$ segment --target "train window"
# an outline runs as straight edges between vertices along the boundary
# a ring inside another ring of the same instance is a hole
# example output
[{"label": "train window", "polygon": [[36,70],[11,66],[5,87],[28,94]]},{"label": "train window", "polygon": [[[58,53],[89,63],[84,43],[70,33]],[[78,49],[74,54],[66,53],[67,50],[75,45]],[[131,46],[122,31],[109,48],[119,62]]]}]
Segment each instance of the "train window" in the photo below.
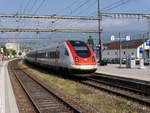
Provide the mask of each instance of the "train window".
[{"label": "train window", "polygon": [[69,56],[69,54],[66,48],[65,51],[64,55]]},{"label": "train window", "polygon": [[76,41],[72,40],[74,41],[68,41],[73,45],[71,46],[75,46],[78,47],[76,46],[81,47],[86,46],[86,44],[82,41]]},{"label": "train window", "polygon": [[50,58],[52,58],[52,53],[50,51]]},{"label": "train window", "polygon": [[72,45],[74,47],[74,51],[75,50],[77,55],[81,57],[85,58],[89,57],[91,53],[90,52],[86,44],[82,41],[69,41]]},{"label": "train window", "polygon": [[54,52],[52,52],[52,58],[54,58]]},{"label": "train window", "polygon": [[50,52],[48,52],[48,58],[50,58]]},{"label": "train window", "polygon": [[87,50],[87,47],[74,47],[75,50]]},{"label": "train window", "polygon": [[56,58],[59,58],[59,54],[60,55],[58,50],[57,52],[56,50]]}]

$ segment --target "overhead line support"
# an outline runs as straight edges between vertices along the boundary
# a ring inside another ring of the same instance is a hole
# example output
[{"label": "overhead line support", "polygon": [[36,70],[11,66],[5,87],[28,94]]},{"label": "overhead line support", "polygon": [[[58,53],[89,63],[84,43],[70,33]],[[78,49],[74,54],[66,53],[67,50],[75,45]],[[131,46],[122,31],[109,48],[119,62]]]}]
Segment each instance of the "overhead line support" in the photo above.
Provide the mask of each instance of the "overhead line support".
[{"label": "overhead line support", "polygon": [[4,28],[0,28],[0,32],[66,32],[79,33],[97,33],[100,31],[94,30],[87,30],[73,29],[16,29],[10,28],[12,29],[8,28],[10,29]]},{"label": "overhead line support", "polygon": [[79,20],[77,19],[82,20],[98,20],[99,18],[98,17],[94,17],[80,16],[64,16],[50,15],[28,15],[14,14],[0,14],[0,18],[37,18],[52,19],[75,19]]},{"label": "overhead line support", "polygon": [[102,40],[101,33],[102,35],[101,25],[102,15],[100,11],[100,0],[98,0],[98,19],[99,17],[98,22],[98,28],[99,42],[99,62],[101,65],[102,61],[101,63],[102,59]]}]

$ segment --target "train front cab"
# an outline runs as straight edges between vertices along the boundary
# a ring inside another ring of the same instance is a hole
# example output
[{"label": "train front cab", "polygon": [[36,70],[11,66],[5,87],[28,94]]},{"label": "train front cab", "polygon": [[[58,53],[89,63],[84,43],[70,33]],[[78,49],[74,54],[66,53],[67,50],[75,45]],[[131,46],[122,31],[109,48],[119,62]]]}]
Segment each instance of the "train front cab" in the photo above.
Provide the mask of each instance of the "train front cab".
[{"label": "train front cab", "polygon": [[96,59],[94,53],[84,42],[80,41],[68,41],[66,42],[69,48],[73,58],[74,63],[75,64],[71,65],[72,69],[69,69],[72,71],[78,74],[78,73],[82,74],[91,73],[95,72],[97,69]]}]

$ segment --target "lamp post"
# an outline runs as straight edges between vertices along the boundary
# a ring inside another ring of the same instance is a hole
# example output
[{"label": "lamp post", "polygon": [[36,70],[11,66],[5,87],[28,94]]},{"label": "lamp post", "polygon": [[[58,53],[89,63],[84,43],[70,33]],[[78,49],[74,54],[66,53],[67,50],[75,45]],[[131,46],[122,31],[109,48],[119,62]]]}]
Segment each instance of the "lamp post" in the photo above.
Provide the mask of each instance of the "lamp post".
[{"label": "lamp post", "polygon": [[121,42],[120,32],[119,35],[119,57],[120,69],[122,66],[122,57],[121,51],[122,47]]},{"label": "lamp post", "polygon": [[[148,33],[148,37],[149,49],[149,59],[148,57],[149,67],[150,65],[150,32],[149,30]],[[149,23],[149,28],[150,26],[150,22]],[[148,20],[150,21],[150,19]],[[150,28],[148,29],[150,30]]]},{"label": "lamp post", "polygon": [[122,52],[121,54],[122,50],[122,46],[121,41],[124,40],[129,41],[130,40],[130,36],[126,36],[125,38],[121,38],[121,34],[120,32],[117,39],[113,34],[111,37],[111,41],[118,40],[119,40],[119,63],[120,65],[119,66],[121,69],[122,65]]},{"label": "lamp post", "polygon": [[98,23],[98,29],[99,33],[98,31],[99,39],[99,43],[100,47],[99,54],[99,62],[101,65],[102,57],[102,45],[101,32],[101,24],[102,16],[100,10],[100,3],[101,5],[100,1],[102,0],[98,0],[98,18],[99,16]]}]

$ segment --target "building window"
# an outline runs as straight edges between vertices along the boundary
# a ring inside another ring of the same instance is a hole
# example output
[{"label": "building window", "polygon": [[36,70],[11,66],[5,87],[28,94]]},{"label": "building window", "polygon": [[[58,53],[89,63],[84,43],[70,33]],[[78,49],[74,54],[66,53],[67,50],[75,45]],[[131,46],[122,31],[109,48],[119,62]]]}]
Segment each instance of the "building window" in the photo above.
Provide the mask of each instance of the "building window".
[{"label": "building window", "polygon": [[124,56],[126,54],[125,50],[124,52]]},{"label": "building window", "polygon": [[133,55],[134,55],[134,52],[130,53]]},{"label": "building window", "polygon": [[115,52],[115,55],[117,55],[117,52]]},{"label": "building window", "polygon": [[65,49],[65,53],[63,53],[67,56],[69,56],[69,54],[67,50],[68,49]]},{"label": "building window", "polygon": [[108,55],[111,53],[107,52],[107,56]]}]

